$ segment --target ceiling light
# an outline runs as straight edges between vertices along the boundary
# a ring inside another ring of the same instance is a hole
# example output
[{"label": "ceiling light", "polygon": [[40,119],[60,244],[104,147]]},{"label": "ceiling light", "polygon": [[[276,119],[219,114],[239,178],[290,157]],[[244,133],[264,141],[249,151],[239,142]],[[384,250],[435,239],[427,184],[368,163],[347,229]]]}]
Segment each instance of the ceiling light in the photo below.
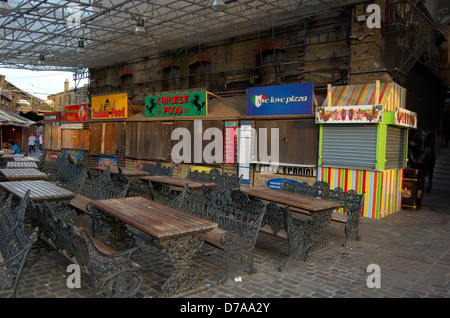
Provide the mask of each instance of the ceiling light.
[{"label": "ceiling light", "polygon": [[81,40],[78,42],[77,53],[81,55],[82,55],[86,54],[86,50],[85,49],[83,40]]},{"label": "ceiling light", "polygon": [[38,64],[40,65],[44,65],[45,63],[45,58],[43,54],[40,54]]},{"label": "ceiling light", "polygon": [[223,0],[214,0],[212,4],[212,9],[218,11],[222,11],[226,9],[225,1]]},{"label": "ceiling light", "polygon": [[9,14],[9,13],[11,9],[7,2],[7,0],[0,0],[0,15],[5,15]]},{"label": "ceiling light", "polygon": [[137,25],[135,29],[135,34],[140,35],[146,34],[145,33],[146,31],[144,25],[144,20],[142,19],[138,19],[137,21]]}]

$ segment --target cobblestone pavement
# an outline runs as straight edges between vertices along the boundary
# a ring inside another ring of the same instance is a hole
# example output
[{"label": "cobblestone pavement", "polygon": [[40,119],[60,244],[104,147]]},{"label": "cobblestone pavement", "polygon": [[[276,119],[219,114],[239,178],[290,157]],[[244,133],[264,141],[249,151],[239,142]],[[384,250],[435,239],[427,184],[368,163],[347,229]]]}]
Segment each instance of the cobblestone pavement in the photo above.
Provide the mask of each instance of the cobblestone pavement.
[{"label": "cobblestone pavement", "polygon": [[[329,243],[327,247],[311,254],[309,261],[305,263],[300,259],[295,259],[285,272],[279,272],[278,268],[287,256],[287,241],[264,233],[259,235],[255,256],[255,266],[259,273],[250,276],[244,272],[234,274],[227,284],[217,286],[216,282],[223,276],[223,252],[205,244],[194,261],[202,273],[204,288],[183,297],[197,300],[209,298],[385,298],[448,298],[450,286],[449,220],[450,216],[450,208],[445,202],[449,194],[435,192],[425,196],[420,210],[416,211],[401,210],[380,220],[363,219],[360,225],[361,241],[350,240],[347,248],[341,246],[344,240],[343,224],[333,222],[326,228],[329,235]],[[92,298],[93,294],[89,277],[83,275],[81,289],[70,289],[66,286],[68,261],[54,250],[42,255],[32,267],[25,268],[17,292],[17,298]],[[151,298],[156,296],[164,280],[169,275],[171,268],[164,259],[158,246],[138,239],[142,253],[133,259],[144,269],[144,283],[137,298]],[[367,269],[370,264],[377,264],[381,271],[381,288],[369,288],[366,283],[370,274]],[[243,279],[236,283],[233,278],[239,275]]]}]

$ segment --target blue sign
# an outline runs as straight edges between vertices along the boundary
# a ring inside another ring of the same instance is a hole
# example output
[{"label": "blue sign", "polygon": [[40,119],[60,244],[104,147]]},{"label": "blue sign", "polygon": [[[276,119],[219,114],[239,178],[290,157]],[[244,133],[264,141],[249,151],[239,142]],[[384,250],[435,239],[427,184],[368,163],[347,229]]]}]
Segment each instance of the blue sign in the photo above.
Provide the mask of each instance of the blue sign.
[{"label": "blue sign", "polygon": [[83,158],[83,150],[65,149],[62,150],[63,156],[65,159],[67,156],[71,156],[74,160],[82,160]]},{"label": "blue sign", "polygon": [[301,83],[273,86],[253,87],[247,89],[247,116],[285,115],[312,115],[313,103],[313,82],[308,82],[306,83]]},{"label": "blue sign", "polygon": [[[266,184],[267,186],[268,187],[272,189],[280,190],[282,185],[283,181],[284,178],[275,178],[267,180]],[[300,184],[302,183],[296,180],[290,179],[286,179],[286,182],[296,182]]]}]

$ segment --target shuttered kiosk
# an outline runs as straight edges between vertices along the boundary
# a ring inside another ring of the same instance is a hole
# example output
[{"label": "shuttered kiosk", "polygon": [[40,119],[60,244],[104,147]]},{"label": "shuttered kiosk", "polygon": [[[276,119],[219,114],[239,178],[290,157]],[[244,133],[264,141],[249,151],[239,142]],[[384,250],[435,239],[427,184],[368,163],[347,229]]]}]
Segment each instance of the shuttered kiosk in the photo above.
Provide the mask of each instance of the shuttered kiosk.
[{"label": "shuttered kiosk", "polygon": [[353,189],[359,193],[366,192],[361,216],[378,219],[395,212],[401,209],[403,168],[406,168],[408,129],[417,127],[417,114],[405,109],[406,89],[394,83],[377,83],[339,86],[329,86],[327,96],[322,107],[316,107],[315,122],[319,125],[320,137],[319,142],[318,179],[329,183],[331,188],[340,187],[345,191]]}]

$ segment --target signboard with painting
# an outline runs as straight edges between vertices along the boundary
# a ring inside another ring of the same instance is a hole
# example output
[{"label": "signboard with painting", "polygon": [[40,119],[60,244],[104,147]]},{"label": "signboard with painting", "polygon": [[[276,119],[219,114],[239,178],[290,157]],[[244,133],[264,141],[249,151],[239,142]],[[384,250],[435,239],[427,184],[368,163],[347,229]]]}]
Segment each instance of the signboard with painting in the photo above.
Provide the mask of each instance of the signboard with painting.
[{"label": "signboard with painting", "polygon": [[207,91],[201,91],[199,92],[193,92],[173,94],[164,95],[146,96],[145,99],[145,117],[171,117],[194,116],[207,116],[208,108]]},{"label": "signboard with painting", "polygon": [[313,85],[312,81],[307,83],[301,83],[284,85],[253,87],[247,89],[247,116],[287,115],[311,115],[313,106]]},{"label": "signboard with painting", "polygon": [[65,106],[64,120],[67,122],[87,121],[87,104],[79,104],[81,105],[77,105]]},{"label": "signboard with painting", "polygon": [[127,109],[128,99],[126,93],[120,93],[122,94],[117,94],[92,97],[91,102],[92,113],[91,114],[91,119],[110,119],[127,118]]},{"label": "signboard with painting", "polygon": [[316,113],[315,122],[320,124],[333,123],[377,123],[381,123],[383,119],[383,109],[382,105],[356,105],[352,106],[334,106],[316,107]]},{"label": "signboard with painting", "polygon": [[113,157],[102,157],[100,156],[98,160],[98,167],[117,167],[117,158]]}]

